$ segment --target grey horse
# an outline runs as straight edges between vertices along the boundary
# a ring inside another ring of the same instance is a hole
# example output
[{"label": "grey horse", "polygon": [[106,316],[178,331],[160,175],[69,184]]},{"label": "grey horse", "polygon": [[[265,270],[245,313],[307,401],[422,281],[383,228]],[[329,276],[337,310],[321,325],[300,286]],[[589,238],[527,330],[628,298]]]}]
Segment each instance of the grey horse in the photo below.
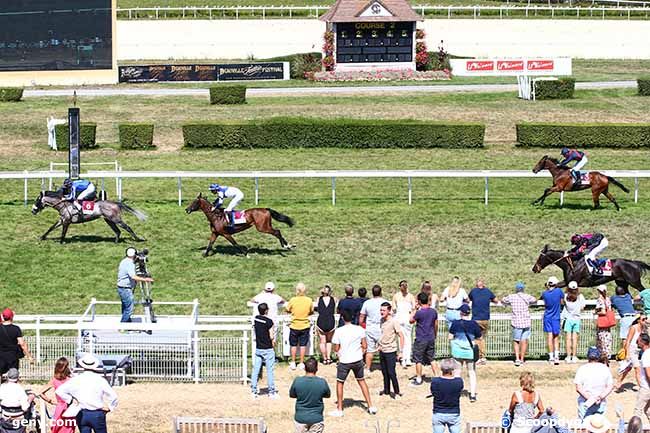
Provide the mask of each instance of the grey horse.
[{"label": "grey horse", "polygon": [[137,241],[144,241],[144,239],[139,237],[135,233],[122,219],[122,211],[126,211],[134,215],[141,221],[145,221],[147,217],[143,212],[132,208],[121,202],[116,202],[105,200],[101,200],[96,202],[92,213],[83,215],[83,219],[80,211],[76,208],[72,202],[64,200],[60,192],[47,191],[41,192],[32,207],[32,214],[36,215],[46,207],[51,207],[59,212],[59,220],[48,229],[39,239],[45,240],[48,234],[60,226],[62,226],[62,230],[60,242],[63,243],[70,224],[76,224],[88,222],[102,217],[115,234],[115,243],[119,242],[121,233],[119,226],[125,230]]}]

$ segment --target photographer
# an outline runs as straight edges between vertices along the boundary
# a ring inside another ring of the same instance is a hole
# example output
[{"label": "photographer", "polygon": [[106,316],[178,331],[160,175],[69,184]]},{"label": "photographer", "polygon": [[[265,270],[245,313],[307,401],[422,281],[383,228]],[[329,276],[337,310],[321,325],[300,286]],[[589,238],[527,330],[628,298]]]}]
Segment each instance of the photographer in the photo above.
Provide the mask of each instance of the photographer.
[{"label": "photographer", "polygon": [[131,316],[134,310],[134,301],[133,290],[137,282],[153,282],[154,280],[149,277],[138,276],[136,273],[135,261],[138,254],[137,250],[132,247],[126,248],[126,256],[119,264],[117,279],[117,291],[122,303],[122,313],[121,322],[131,322]]}]

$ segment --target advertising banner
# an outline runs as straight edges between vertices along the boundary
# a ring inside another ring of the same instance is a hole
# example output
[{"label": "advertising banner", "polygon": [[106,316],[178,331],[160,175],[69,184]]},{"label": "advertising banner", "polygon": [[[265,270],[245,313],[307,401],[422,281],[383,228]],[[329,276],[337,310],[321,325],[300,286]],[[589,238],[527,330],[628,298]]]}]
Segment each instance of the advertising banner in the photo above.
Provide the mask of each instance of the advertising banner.
[{"label": "advertising banner", "polygon": [[483,59],[450,59],[453,76],[515,76],[522,75],[539,76],[558,75],[563,76],[572,74],[572,65],[571,58],[563,57],[557,58],[523,58],[519,59],[507,58]]},{"label": "advertising banner", "polygon": [[257,80],[276,80],[289,79],[289,62],[278,62],[276,63],[217,64],[205,65],[136,65],[119,67],[119,82],[135,83],[140,82],[171,82],[194,81],[234,81]]}]

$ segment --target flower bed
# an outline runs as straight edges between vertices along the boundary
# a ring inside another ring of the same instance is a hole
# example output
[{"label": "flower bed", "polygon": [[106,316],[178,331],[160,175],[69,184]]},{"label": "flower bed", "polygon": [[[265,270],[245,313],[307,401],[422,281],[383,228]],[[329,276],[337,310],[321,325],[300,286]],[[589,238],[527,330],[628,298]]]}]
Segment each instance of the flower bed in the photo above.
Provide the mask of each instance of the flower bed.
[{"label": "flower bed", "polygon": [[306,78],[314,81],[323,82],[374,81],[396,81],[407,80],[418,81],[441,80],[447,80],[451,79],[451,74],[449,70],[435,71],[423,71],[401,70],[393,70],[354,71],[325,71],[306,74]]}]

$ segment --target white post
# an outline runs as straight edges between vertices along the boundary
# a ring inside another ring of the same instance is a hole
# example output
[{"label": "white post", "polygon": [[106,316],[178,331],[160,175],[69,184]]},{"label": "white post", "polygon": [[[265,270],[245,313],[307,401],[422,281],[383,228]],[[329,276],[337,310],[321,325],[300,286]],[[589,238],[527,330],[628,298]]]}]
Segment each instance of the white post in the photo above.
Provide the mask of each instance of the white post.
[{"label": "white post", "polygon": [[41,192],[44,192],[45,190],[45,178],[42,178],[41,181]]},{"label": "white post", "polygon": [[[28,198],[28,179],[29,178],[25,177],[24,182],[24,206],[27,206]],[[27,176],[27,171],[24,171],[25,176]]]},{"label": "white post", "polygon": [[564,198],[564,191],[561,191],[560,194],[560,206],[563,206]]},{"label": "white post", "polygon": [[634,200],[635,204],[638,203],[638,195],[639,185],[639,181],[638,177],[635,177],[635,183]]},{"label": "white post", "polygon": [[178,177],[178,182],[177,180],[178,188],[178,206],[182,206],[182,182],[181,177]]},{"label": "white post", "polygon": [[[118,161],[115,161],[115,167],[114,169],[116,172],[121,170],[121,169],[118,164]],[[117,194],[118,184],[118,180],[116,177],[116,192]]]},{"label": "white post", "polygon": [[49,188],[47,189],[52,190],[53,186],[53,179],[51,175],[51,173],[53,170],[53,162],[50,162],[50,167]]},{"label": "white post", "polygon": [[409,175],[408,180],[408,204],[411,205],[412,203],[412,179]]},{"label": "white post", "polygon": [[254,181],[255,185],[255,205],[258,205],[259,203],[259,181],[258,177],[255,177]]},{"label": "white post", "polygon": [[101,179],[101,187],[102,195],[100,199],[103,200],[104,200],[106,196],[105,191],[105,179],[103,176]]},{"label": "white post", "polygon": [[40,365],[41,359],[41,343],[40,322],[40,317],[37,317],[36,320],[36,357],[37,363],[39,363]]},{"label": "white post", "polygon": [[336,206],[336,178],[334,177],[333,176],[331,181],[332,187],[332,205]]},{"label": "white post", "polygon": [[489,179],[486,175],[485,180],[485,186],[484,203],[486,207],[488,204],[489,186]]},{"label": "white post", "polygon": [[[122,180],[119,176],[119,173],[117,177],[116,177],[118,189],[117,187],[118,199],[120,202],[122,199]],[[121,170],[121,167],[119,167],[118,174]]]},{"label": "white post", "polygon": [[242,380],[244,385],[246,385],[248,378],[247,379],[248,362],[247,349],[248,335],[248,331],[244,330],[242,338]]},{"label": "white post", "polygon": [[200,340],[198,336],[198,331],[194,330],[192,339],[194,344],[194,379],[195,383],[199,383],[200,379],[200,364],[199,357],[200,353],[199,348],[199,342]]}]

